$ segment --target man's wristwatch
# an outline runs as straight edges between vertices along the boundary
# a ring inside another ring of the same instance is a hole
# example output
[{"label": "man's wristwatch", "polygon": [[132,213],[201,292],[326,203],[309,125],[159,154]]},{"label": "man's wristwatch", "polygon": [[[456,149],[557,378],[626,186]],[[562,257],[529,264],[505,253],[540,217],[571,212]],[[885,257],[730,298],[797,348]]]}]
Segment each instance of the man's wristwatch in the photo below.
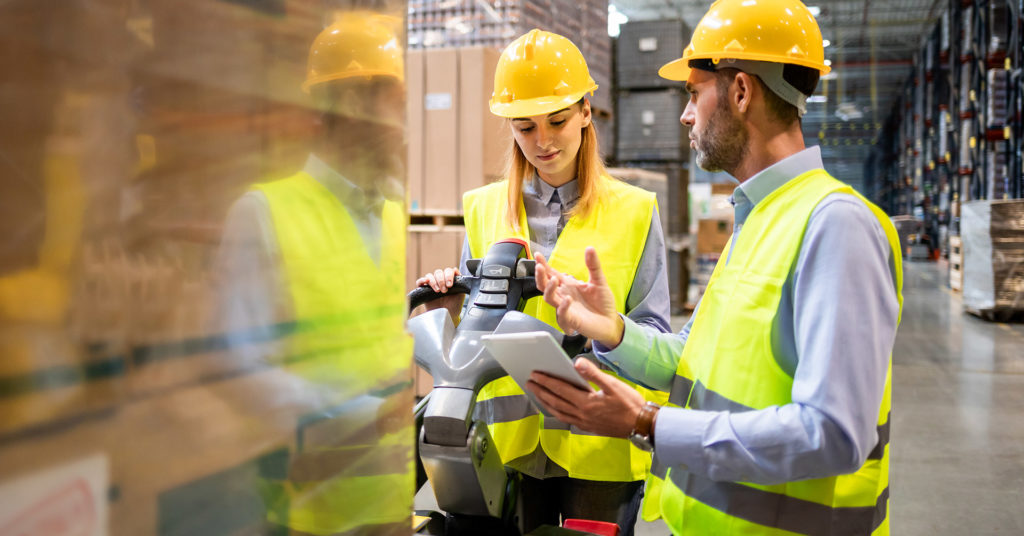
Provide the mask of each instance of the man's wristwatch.
[{"label": "man's wristwatch", "polygon": [[641,409],[629,439],[635,446],[642,450],[649,452],[653,451],[654,445],[654,421],[660,406],[652,402],[648,401]]}]

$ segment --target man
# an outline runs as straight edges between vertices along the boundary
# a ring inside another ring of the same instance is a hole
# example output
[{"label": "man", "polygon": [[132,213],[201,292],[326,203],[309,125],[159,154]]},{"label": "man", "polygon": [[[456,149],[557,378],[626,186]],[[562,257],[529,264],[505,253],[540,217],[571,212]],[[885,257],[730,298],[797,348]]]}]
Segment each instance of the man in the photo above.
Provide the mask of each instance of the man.
[{"label": "man", "polygon": [[701,168],[728,172],[741,183],[734,193],[735,228],[694,315],[678,335],[653,333],[612,312],[598,256],[590,249],[585,256],[591,279],[586,284],[556,272],[539,259],[538,279],[564,330],[577,330],[593,339],[597,358],[624,376],[656,389],[671,390],[668,408],[650,405],[589,362],[579,359],[575,367],[601,391],[587,394],[559,380],[535,372],[530,385],[535,394],[561,420],[594,433],[630,439],[653,448],[656,467],[668,468],[663,485],[653,478],[647,493],[674,534],[888,534],[888,442],[892,345],[901,310],[901,261],[896,232],[883,212],[823,170],[818,147],[805,148],[799,118],[820,74],[827,73],[819,28],[807,8],[797,0],[720,0],[703,16],[682,58],[661,67],[661,77],[686,81],[690,99],[680,120],[691,129],[691,145]]},{"label": "man", "polygon": [[337,20],[318,35],[311,48],[304,89],[312,99],[317,136],[302,170],[288,177],[256,185],[235,203],[228,217],[220,261],[224,273],[225,315],[234,352],[256,364],[267,361],[281,366],[267,375],[266,396],[275,400],[275,414],[263,416],[265,422],[282,428],[284,438],[295,438],[286,474],[263,485],[268,521],[298,534],[408,534],[412,506],[414,437],[410,409],[413,403],[409,372],[413,344],[405,329],[405,214],[401,188],[404,114],[404,51],[394,29],[402,19],[371,12],[339,12]]}]

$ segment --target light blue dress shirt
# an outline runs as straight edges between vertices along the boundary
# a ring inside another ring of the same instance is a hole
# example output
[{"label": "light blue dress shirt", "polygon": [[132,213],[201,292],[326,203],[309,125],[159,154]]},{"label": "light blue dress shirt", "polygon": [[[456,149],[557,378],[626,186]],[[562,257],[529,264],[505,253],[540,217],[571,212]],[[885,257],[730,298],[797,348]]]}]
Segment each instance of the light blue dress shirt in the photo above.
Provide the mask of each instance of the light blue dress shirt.
[{"label": "light blue dress shirt", "polygon": [[[895,290],[892,252],[883,230],[868,207],[850,194],[831,194],[817,206],[810,217],[794,270],[784,285],[781,303],[771,334],[773,349],[782,368],[794,376],[791,404],[738,413],[665,408],[658,413],[655,430],[655,455],[658,463],[721,481],[738,481],[768,484],[848,473],[860,468],[878,441],[877,419],[900,311]],[[693,316],[679,334],[666,334],[643,328],[626,318],[623,342],[612,351],[596,343],[597,357],[622,375],[659,390],[669,389],[693,321]],[[755,205],[789,180],[805,172],[823,167],[819,147],[810,147],[767,168],[737,187],[734,194],[736,236],[742,232],[743,224]]]}]

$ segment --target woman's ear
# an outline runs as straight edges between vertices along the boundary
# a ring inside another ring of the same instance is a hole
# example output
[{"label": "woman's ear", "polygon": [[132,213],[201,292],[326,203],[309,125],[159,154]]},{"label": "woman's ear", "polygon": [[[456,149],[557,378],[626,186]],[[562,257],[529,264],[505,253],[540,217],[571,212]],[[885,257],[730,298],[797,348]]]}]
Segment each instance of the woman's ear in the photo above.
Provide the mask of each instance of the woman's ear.
[{"label": "woman's ear", "polygon": [[592,119],[592,112],[590,103],[588,98],[584,97],[582,105],[583,120],[582,124],[582,128],[585,128],[591,125]]}]

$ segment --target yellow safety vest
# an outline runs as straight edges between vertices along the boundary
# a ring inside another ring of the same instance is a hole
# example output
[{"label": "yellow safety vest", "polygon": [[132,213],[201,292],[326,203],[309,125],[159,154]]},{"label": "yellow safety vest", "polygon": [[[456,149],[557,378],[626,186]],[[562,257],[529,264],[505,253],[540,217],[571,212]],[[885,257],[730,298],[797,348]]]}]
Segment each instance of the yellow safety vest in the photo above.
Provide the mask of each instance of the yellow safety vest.
[{"label": "yellow safety vest", "polygon": [[[371,259],[347,209],[331,192],[304,171],[284,179],[255,186],[268,200],[294,314],[294,327],[288,340],[284,369],[304,381],[304,396],[298,401],[308,416],[337,420],[327,443],[305,439],[291,461],[288,479],[272,487],[269,521],[306,533],[332,534],[374,525],[407,523],[411,514],[414,483],[414,426],[407,409],[402,414],[406,420],[395,425],[396,412],[379,409],[393,406],[405,396],[410,401],[408,380],[412,356],[412,340],[405,330],[405,214],[401,204],[385,201],[382,215],[381,256],[379,265]],[[341,433],[334,428],[352,428],[357,421],[362,429]]]},{"label": "yellow safety vest", "polygon": [[[539,444],[550,459],[566,470],[571,478],[601,481],[633,481],[643,479],[650,465],[650,454],[638,449],[625,439],[591,435],[553,419],[546,419],[531,408],[527,398],[510,377],[503,377],[484,386],[476,399],[504,463],[533,452]],[[586,217],[571,217],[559,237],[548,261],[552,267],[583,281],[590,277],[584,261],[585,247],[594,246],[601,260],[602,267],[613,293],[617,310],[623,312],[645,244],[656,205],[654,194],[605,176],[600,180],[603,191],[598,204]],[[520,199],[519,212],[520,231],[515,231],[507,222],[507,181],[501,181],[468,192],[464,195],[465,219],[472,258],[481,258],[493,242],[510,237],[528,240],[528,224],[524,206]],[[555,309],[538,297],[527,302],[524,312],[558,329]],[[667,400],[667,394],[648,390],[627,381],[648,399],[661,403]]]},{"label": "yellow safety vest", "polygon": [[[782,295],[782,288],[798,256],[807,222],[816,206],[829,194],[842,193],[856,196],[870,208],[884,230],[894,256],[896,293],[902,310],[902,273],[898,237],[887,215],[853,190],[819,169],[795,177],[756,205],[748,218],[726,265],[724,253],[715,269],[701,303],[679,363],[670,396],[670,405],[709,411],[749,411],[790,403],[793,377],[779,367],[772,350],[770,332]],[[654,492],[660,496],[660,513],[674,534],[699,535],[767,535],[812,534],[846,535],[889,534],[888,509],[888,435],[891,400],[891,356],[884,393],[877,420],[879,442],[862,467],[851,474],[770,485],[735,482],[717,482],[677,468],[669,468],[664,486]]]}]

